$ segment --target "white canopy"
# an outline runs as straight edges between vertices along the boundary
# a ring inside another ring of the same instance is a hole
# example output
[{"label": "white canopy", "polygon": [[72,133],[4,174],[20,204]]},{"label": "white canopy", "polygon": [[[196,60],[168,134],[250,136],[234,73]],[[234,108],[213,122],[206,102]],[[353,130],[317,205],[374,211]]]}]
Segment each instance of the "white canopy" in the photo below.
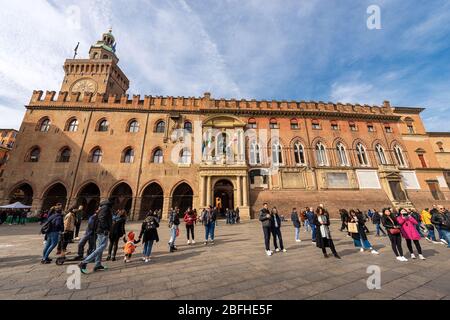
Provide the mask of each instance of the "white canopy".
[{"label": "white canopy", "polygon": [[0,209],[31,209],[31,206],[27,206],[23,204],[20,202],[16,202],[16,203],[4,206],[0,206]]}]

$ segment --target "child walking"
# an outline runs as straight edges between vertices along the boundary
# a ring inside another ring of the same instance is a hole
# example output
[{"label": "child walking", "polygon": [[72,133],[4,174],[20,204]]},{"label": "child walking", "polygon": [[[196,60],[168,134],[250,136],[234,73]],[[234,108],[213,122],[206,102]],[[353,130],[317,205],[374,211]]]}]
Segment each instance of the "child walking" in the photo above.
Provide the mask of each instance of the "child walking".
[{"label": "child walking", "polygon": [[136,249],[136,245],[141,241],[139,240],[135,240],[135,235],[132,231],[128,233],[127,237],[124,237],[125,246],[124,247],[124,262],[126,263],[130,262],[130,260],[132,256]]}]

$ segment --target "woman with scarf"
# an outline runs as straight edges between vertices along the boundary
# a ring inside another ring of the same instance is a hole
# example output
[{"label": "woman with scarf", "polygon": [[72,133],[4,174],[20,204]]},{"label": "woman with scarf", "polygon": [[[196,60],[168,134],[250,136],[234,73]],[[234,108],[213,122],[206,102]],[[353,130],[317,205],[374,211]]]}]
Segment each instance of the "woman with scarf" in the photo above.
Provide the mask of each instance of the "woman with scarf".
[{"label": "woman with scarf", "polygon": [[335,258],[341,259],[336,251],[331,235],[329,227],[330,223],[329,215],[328,214],[323,207],[319,206],[316,211],[314,217],[314,224],[316,227],[316,246],[322,249],[323,254],[326,259],[328,256],[326,249],[328,247],[330,248]]},{"label": "woman with scarf", "polygon": [[126,214],[126,210],[118,210],[118,212],[113,215],[112,221],[112,225],[109,237],[110,241],[108,252],[107,261],[115,261],[118,247],[119,240],[125,235]]}]

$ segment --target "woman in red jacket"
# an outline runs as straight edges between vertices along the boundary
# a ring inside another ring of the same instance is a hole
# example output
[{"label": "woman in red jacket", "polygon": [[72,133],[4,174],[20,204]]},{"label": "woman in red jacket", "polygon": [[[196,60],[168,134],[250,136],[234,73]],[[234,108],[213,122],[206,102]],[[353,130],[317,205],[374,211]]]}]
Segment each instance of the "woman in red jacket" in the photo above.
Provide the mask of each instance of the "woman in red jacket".
[{"label": "woman in red jacket", "polygon": [[[194,226],[197,220],[197,215],[195,212],[195,210],[191,210],[191,208],[190,208],[185,212],[184,219],[184,220],[186,224],[187,240],[188,238],[187,244],[189,245],[192,244],[190,243],[195,244],[194,235]],[[192,243],[190,239],[190,238],[190,234],[192,237]]]}]

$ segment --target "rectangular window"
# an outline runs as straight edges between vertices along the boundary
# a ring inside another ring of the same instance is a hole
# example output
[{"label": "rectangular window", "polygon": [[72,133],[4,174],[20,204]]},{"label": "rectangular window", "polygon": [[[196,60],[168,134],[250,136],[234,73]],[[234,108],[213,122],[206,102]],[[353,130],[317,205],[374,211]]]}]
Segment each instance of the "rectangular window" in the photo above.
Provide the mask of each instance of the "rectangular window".
[{"label": "rectangular window", "polygon": [[409,125],[407,126],[408,130],[409,135],[410,134],[414,134],[415,132],[414,127],[411,125]]},{"label": "rectangular window", "polygon": [[320,130],[321,129],[320,124],[319,122],[313,122],[312,125],[312,129],[316,130]]},{"label": "rectangular window", "polygon": [[299,129],[299,127],[298,123],[291,123],[291,129],[295,130]]},{"label": "rectangular window", "polygon": [[430,191],[435,201],[436,200],[445,200],[445,198],[440,189],[438,181],[427,181]]},{"label": "rectangular window", "polygon": [[392,133],[393,131],[391,126],[385,126],[385,132],[388,133]]},{"label": "rectangular window", "polygon": [[368,128],[368,132],[375,132],[374,126],[372,125],[368,125],[367,128]]},{"label": "rectangular window", "polygon": [[270,123],[270,129],[279,129],[279,127],[278,123]]},{"label": "rectangular window", "polygon": [[331,129],[335,131],[338,131],[339,129],[339,127],[337,123],[332,123],[331,125]]},{"label": "rectangular window", "polygon": [[257,124],[255,123],[249,123],[248,126],[249,129],[257,129]]},{"label": "rectangular window", "polygon": [[349,127],[350,125],[350,130],[354,132],[357,131],[357,127],[356,124],[350,124]]},{"label": "rectangular window", "polygon": [[423,168],[427,168],[427,164],[425,158],[423,154],[419,154],[418,156],[420,161]]}]

